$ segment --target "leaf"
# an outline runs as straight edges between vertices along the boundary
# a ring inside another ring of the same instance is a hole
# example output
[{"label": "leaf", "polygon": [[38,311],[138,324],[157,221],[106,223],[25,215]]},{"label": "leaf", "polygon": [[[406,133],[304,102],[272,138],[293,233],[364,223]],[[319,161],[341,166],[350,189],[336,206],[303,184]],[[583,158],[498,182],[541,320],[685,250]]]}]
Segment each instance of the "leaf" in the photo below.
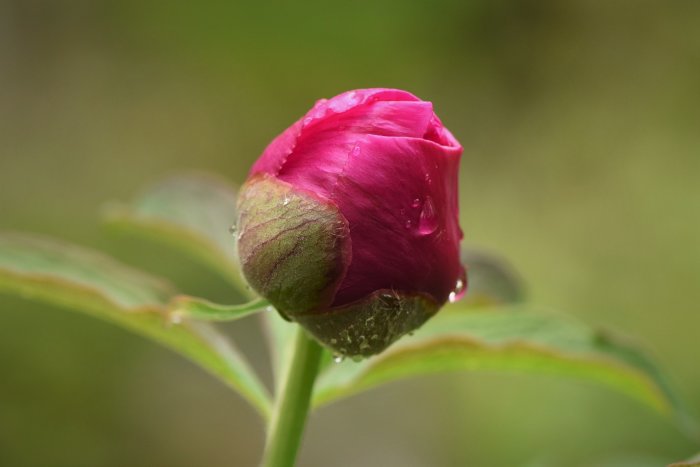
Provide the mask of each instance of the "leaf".
[{"label": "leaf", "polygon": [[212,174],[189,173],[174,175],[163,179],[150,186],[130,204],[112,203],[105,208],[104,217],[109,226],[120,231],[145,237],[158,242],[167,244],[186,253],[212,267],[241,291],[250,295],[240,274],[235,249],[235,243],[229,230],[236,219],[236,189],[224,180]]},{"label": "leaf", "polygon": [[9,293],[83,312],[95,317],[117,324],[136,333],[150,338],[187,357],[221,379],[226,385],[241,393],[264,417],[270,413],[270,400],[266,390],[242,356],[210,326],[185,320],[178,324],[169,323],[166,302],[177,292],[166,282],[128,267],[102,254],[65,243],[36,236],[12,233],[0,233],[0,292]]},{"label": "leaf", "polygon": [[185,295],[181,295],[175,297],[168,305],[168,311],[171,321],[179,322],[183,319],[192,319],[210,321],[228,321],[237,320],[263,310],[270,306],[266,299],[259,298],[243,304],[235,305],[223,305],[214,303],[204,299]]},{"label": "leaf", "polygon": [[700,466],[700,454],[698,454],[691,459],[684,461],[671,464],[667,467],[696,467]]},{"label": "leaf", "polygon": [[468,287],[467,292],[462,302],[462,306],[474,307],[474,308],[523,302],[524,294],[523,285],[519,275],[515,271],[504,259],[494,254],[478,249],[471,248],[463,250],[462,261],[466,266],[468,273]]},{"label": "leaf", "polygon": [[675,418],[680,424],[684,423],[685,412],[659,370],[647,356],[636,346],[607,332],[597,331],[568,317],[552,313],[522,310],[487,313],[470,313],[464,305],[456,304],[448,307],[425,325],[411,337],[406,337],[380,355],[359,363],[346,362],[331,367],[319,378],[315,391],[314,404],[319,406],[384,383],[407,377],[444,371],[465,370],[510,370],[557,374],[595,381],[616,389],[644,403],[662,414]]},{"label": "leaf", "polygon": [[[106,208],[104,217],[110,227],[157,241],[167,243],[212,267],[246,296],[253,298],[255,294],[247,287],[240,274],[234,242],[228,229],[236,218],[237,191],[229,184],[215,175],[190,173],[171,176],[153,184],[128,205],[113,203]],[[273,369],[276,377],[289,339],[293,334],[294,325],[282,319],[275,310],[261,314],[262,323],[268,342]],[[190,313],[196,314],[199,319],[207,319],[212,306],[201,301],[179,304],[185,307],[196,305],[196,309],[189,309]],[[179,303],[174,302],[173,306],[177,308]]]}]

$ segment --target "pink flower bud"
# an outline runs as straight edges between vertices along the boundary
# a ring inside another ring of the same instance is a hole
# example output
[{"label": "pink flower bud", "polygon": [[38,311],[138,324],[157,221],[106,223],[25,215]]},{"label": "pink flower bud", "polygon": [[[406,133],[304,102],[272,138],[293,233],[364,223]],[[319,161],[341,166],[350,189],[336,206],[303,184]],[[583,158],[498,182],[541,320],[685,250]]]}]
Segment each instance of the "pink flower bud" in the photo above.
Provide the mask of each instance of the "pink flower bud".
[{"label": "pink flower bud", "polygon": [[449,299],[462,291],[466,280],[460,261],[459,246],[462,234],[458,221],[458,170],[462,148],[433,112],[432,104],[402,90],[368,89],[347,92],[328,100],[322,100],[270,144],[253,167],[241,193],[239,226],[239,253],[244,274],[253,288],[266,298],[287,318],[298,322],[327,346],[346,355],[369,355],[377,353],[404,334],[420,326]]}]

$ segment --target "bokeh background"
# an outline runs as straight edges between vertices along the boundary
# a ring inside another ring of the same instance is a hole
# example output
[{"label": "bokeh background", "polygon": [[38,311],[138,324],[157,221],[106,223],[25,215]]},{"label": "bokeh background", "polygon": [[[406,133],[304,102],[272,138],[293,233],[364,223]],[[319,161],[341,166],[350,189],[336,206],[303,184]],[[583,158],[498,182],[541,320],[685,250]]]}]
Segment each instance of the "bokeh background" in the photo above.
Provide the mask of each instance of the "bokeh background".
[{"label": "bokeh background", "polygon": [[[699,329],[700,321],[700,2],[686,1],[493,0],[244,2],[185,2],[0,0],[0,228],[44,233],[105,250],[130,263],[169,276],[184,290],[228,302],[238,298],[214,275],[167,249],[111,235],[99,224],[98,213],[105,200],[128,199],[143,185],[171,171],[191,168],[217,172],[238,183],[269,140],[309,108],[315,100],[357,87],[403,87],[434,103],[437,112],[466,148],[461,177],[462,222],[469,243],[504,253],[527,280],[531,301],[643,338],[669,372],[695,412],[700,413]],[[172,353],[106,324],[52,307],[0,295],[0,466],[255,466],[263,443],[263,428],[251,409],[221,384]],[[653,466],[685,458],[699,450],[670,424],[638,404],[599,386],[554,377],[490,373],[433,376],[390,385],[317,412],[310,421],[300,466]],[[265,372],[265,354],[253,320],[227,329]]]}]

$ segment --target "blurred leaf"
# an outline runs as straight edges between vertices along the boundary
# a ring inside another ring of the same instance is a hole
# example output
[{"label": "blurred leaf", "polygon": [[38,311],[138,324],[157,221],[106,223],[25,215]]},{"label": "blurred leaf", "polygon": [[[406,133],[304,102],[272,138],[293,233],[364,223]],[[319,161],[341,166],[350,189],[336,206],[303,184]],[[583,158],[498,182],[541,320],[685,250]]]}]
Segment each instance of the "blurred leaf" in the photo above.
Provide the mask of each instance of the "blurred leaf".
[{"label": "blurred leaf", "polygon": [[[237,190],[213,174],[180,174],[165,178],[149,187],[129,205],[117,204],[109,205],[105,211],[105,220],[110,226],[123,231],[143,236],[159,242],[165,242],[212,267],[246,296],[256,297],[246,285],[239,270],[235,246],[229,228],[236,219]],[[261,314],[262,324],[267,337],[273,369],[277,377],[288,340],[293,333],[293,324],[283,320],[272,307],[269,312]],[[188,309],[184,312],[205,319],[219,314],[219,305],[185,299],[181,306]],[[233,314],[238,312],[234,307]]]},{"label": "blurred leaf", "polygon": [[471,248],[463,250],[462,261],[467,269],[468,285],[467,292],[462,301],[464,306],[477,307],[500,305],[522,302],[524,298],[524,292],[522,282],[519,276],[509,264],[501,257],[485,251]]},{"label": "blurred leaf", "polygon": [[234,241],[229,230],[236,219],[236,189],[221,178],[211,174],[190,173],[170,176],[150,186],[130,204],[112,203],[105,208],[104,217],[109,226],[125,232],[142,236],[161,243],[165,243],[186,253],[212,267],[231,283],[245,293],[247,289],[238,269]]},{"label": "blurred leaf", "polygon": [[10,293],[79,311],[116,324],[154,340],[187,357],[221,379],[230,387],[239,392],[264,416],[269,415],[270,399],[264,387],[240,354],[210,326],[185,320],[178,324],[169,322],[166,303],[176,292],[167,282],[128,267],[102,254],[65,243],[36,236],[12,233],[0,233],[0,292]]},{"label": "blurred leaf", "polygon": [[179,321],[183,319],[193,319],[211,321],[228,321],[237,320],[263,310],[269,306],[269,302],[263,298],[258,298],[246,303],[237,305],[223,305],[214,303],[204,299],[185,295],[181,295],[175,297],[168,305],[168,311],[171,321]]},{"label": "blurred leaf", "polygon": [[131,312],[148,311],[160,306],[176,293],[175,289],[166,281],[123,265],[104,255],[77,246],[31,234],[24,234],[9,232],[0,232],[0,269],[5,289],[11,284],[24,294],[34,297],[51,300],[60,304],[73,305],[110,303],[112,307]]},{"label": "blurred leaf", "polygon": [[700,454],[699,454],[694,457],[693,458],[686,461],[679,462],[671,464],[667,467],[696,467],[700,466]]},{"label": "blurred leaf", "polygon": [[384,383],[407,377],[444,371],[463,370],[510,370],[567,375],[598,382],[619,390],[665,415],[676,418],[679,423],[684,423],[685,412],[660,372],[643,352],[635,346],[606,332],[597,331],[568,317],[552,313],[524,310],[487,313],[469,313],[463,303],[449,306],[410,337],[406,337],[383,353],[360,363],[346,362],[330,367],[318,380],[315,393],[315,405],[322,405]]}]

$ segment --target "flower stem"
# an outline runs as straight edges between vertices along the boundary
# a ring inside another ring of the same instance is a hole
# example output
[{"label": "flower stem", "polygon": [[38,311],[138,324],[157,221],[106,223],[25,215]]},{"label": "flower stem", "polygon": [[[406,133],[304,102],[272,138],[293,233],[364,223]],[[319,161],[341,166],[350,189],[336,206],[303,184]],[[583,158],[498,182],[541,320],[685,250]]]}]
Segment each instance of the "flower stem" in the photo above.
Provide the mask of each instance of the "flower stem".
[{"label": "flower stem", "polygon": [[291,355],[284,372],[276,397],[272,418],[269,424],[262,467],[293,467],[298,449],[301,441],[305,423],[309,410],[313,386],[318,370],[322,354],[322,349],[318,343],[307,335],[303,329],[298,325]]}]

